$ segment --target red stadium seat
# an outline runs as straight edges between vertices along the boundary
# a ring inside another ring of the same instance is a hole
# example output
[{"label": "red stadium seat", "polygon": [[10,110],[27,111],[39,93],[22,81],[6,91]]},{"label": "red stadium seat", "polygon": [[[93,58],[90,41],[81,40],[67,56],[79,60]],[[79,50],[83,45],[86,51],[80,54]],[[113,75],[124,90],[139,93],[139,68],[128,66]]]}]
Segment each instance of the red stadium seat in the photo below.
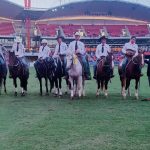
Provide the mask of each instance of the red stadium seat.
[{"label": "red stadium seat", "polygon": [[140,37],[145,36],[149,34],[149,31],[147,25],[127,25],[127,27],[131,35],[138,36],[142,36]]},{"label": "red stadium seat", "polygon": [[100,29],[103,29],[103,27],[99,25],[83,25],[83,27],[86,33],[87,37],[98,37],[100,34]]},{"label": "red stadium seat", "polygon": [[54,24],[38,24],[37,26],[39,29],[43,37],[44,36],[48,36],[55,37],[56,35],[56,31],[58,27],[59,29],[59,26]]},{"label": "red stadium seat", "polygon": [[66,37],[73,37],[73,36],[75,33],[76,32],[82,29],[81,25],[61,25],[61,29],[62,28],[64,33]]},{"label": "red stadium seat", "polygon": [[109,35],[113,37],[118,37],[122,36],[122,29],[125,29],[125,26],[123,25],[105,25],[106,28]]},{"label": "red stadium seat", "polygon": [[12,23],[8,22],[4,22],[0,23],[0,35],[4,35],[8,36],[9,35],[13,35],[15,33]]}]

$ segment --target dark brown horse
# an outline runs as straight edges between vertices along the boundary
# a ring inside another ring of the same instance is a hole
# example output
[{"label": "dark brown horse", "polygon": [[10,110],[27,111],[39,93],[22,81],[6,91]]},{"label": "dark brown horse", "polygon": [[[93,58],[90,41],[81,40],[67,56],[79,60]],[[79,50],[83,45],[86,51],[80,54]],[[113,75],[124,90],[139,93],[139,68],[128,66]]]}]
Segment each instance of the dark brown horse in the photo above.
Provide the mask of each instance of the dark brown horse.
[{"label": "dark brown horse", "polygon": [[126,56],[128,60],[128,63],[125,69],[125,73],[123,73],[122,68],[120,65],[118,69],[119,73],[121,82],[122,89],[121,93],[122,91],[122,95],[125,99],[126,97],[126,91],[128,90],[130,96],[130,91],[129,89],[131,80],[134,79],[135,81],[135,96],[137,100],[139,98],[139,94],[138,91],[141,74],[141,72],[139,68],[140,66],[141,68],[143,64],[144,65],[143,59],[144,61],[143,55],[144,54],[140,52],[136,57],[133,57],[132,53],[131,55],[129,54]]},{"label": "dark brown horse", "polygon": [[10,69],[13,81],[13,82],[15,89],[15,96],[17,96],[17,78],[19,78],[20,82],[21,92],[21,96],[25,96],[25,94],[27,91],[27,87],[29,75],[29,71],[28,67],[24,66],[26,65],[24,64],[15,56],[14,52],[9,52],[9,69],[11,66],[11,69]]},{"label": "dark brown horse", "polygon": [[97,82],[97,87],[98,85],[97,90],[96,96],[99,96],[100,92],[100,88],[103,92],[104,91],[105,96],[107,97],[108,95],[108,90],[107,92],[108,88],[108,84],[110,80],[111,76],[111,68],[112,70],[111,66],[112,60],[112,55],[110,54],[106,57],[101,57],[100,61],[99,59],[97,65],[97,69],[96,73],[97,72],[96,76]]}]

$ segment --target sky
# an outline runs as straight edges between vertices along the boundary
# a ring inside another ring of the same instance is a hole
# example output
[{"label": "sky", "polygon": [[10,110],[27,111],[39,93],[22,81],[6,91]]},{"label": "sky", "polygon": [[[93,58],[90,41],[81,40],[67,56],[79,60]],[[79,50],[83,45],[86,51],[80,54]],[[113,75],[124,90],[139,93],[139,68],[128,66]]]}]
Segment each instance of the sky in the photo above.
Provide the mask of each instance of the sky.
[{"label": "sky", "polygon": [[[82,0],[31,0],[31,4],[33,8],[49,8],[62,5],[67,3],[80,1]],[[127,1],[131,2],[138,3],[149,6],[150,8],[150,0],[117,0],[120,1]],[[15,3],[16,3],[23,6],[24,4],[24,0],[7,0]]]}]

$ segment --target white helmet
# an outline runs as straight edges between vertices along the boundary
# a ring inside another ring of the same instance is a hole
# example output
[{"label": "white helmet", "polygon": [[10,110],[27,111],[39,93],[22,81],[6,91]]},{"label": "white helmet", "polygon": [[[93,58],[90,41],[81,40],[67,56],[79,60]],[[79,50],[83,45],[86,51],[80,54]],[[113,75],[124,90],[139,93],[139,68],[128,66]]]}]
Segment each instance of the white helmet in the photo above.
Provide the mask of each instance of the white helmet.
[{"label": "white helmet", "polygon": [[15,40],[16,43],[21,43],[22,41],[22,39],[17,37]]},{"label": "white helmet", "polygon": [[49,42],[45,39],[43,39],[41,43],[44,44],[44,43],[47,44]]},{"label": "white helmet", "polygon": [[75,36],[81,36],[79,32],[77,32],[76,31]]}]

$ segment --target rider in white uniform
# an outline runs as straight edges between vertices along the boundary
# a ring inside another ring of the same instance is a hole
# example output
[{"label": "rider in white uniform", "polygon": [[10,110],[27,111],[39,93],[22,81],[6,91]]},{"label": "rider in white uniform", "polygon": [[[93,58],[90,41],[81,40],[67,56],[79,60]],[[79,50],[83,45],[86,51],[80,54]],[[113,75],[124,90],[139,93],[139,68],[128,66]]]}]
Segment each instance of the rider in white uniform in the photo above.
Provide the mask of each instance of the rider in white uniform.
[{"label": "rider in white uniform", "polygon": [[[21,63],[23,63],[28,69],[28,65],[25,58],[25,48],[23,44],[22,43],[22,39],[18,37],[19,38],[16,38],[13,45],[11,50],[10,51],[10,52],[14,52],[15,55]],[[11,73],[12,71],[11,70],[13,69],[13,65],[12,67],[10,63],[9,65],[10,79],[11,77]]]},{"label": "rider in white uniform", "polygon": [[68,50],[67,44],[63,42],[64,37],[62,36],[57,36],[57,44],[55,48],[55,51],[53,57],[54,58],[60,57],[61,61],[62,61],[63,75],[64,77],[66,74],[66,65],[67,61],[66,63],[66,58],[67,48]]},{"label": "rider in white uniform", "polygon": [[42,60],[50,56],[51,51],[48,45],[48,41],[45,39],[43,39],[41,43],[42,44],[39,49],[38,59]]},{"label": "rider in white uniform", "polygon": [[[110,46],[105,42],[107,42],[107,38],[104,36],[103,36],[99,39],[101,40],[101,44],[98,45],[96,49],[96,55],[95,53],[97,60],[98,63],[98,59],[99,61],[102,57],[106,57],[111,53],[111,49]],[[114,63],[112,60],[111,69],[110,68],[111,72],[111,76],[109,77],[114,77],[113,73]],[[96,79],[96,73],[97,67],[97,63],[94,65],[94,74],[93,78]]]},{"label": "rider in white uniform", "polygon": [[79,57],[81,58],[82,64],[83,65],[85,78],[88,80],[91,80],[91,77],[89,64],[88,60],[86,58],[86,54],[85,47],[84,43],[80,41],[80,34],[81,33],[77,32],[75,34],[75,40],[70,43],[68,50],[74,54],[75,54]]},{"label": "rider in white uniform", "polygon": [[[125,44],[122,50],[122,53],[125,55],[129,53],[130,52],[134,53],[133,54],[133,57],[136,57],[137,56],[139,52],[138,51],[138,45],[136,43],[136,37],[134,36],[132,36],[129,42]],[[120,66],[122,67],[123,73],[124,75],[126,67],[128,63],[128,60],[126,56],[125,57],[121,63]],[[140,65],[139,67],[139,71],[141,71]],[[142,77],[142,74],[141,75]]]}]

